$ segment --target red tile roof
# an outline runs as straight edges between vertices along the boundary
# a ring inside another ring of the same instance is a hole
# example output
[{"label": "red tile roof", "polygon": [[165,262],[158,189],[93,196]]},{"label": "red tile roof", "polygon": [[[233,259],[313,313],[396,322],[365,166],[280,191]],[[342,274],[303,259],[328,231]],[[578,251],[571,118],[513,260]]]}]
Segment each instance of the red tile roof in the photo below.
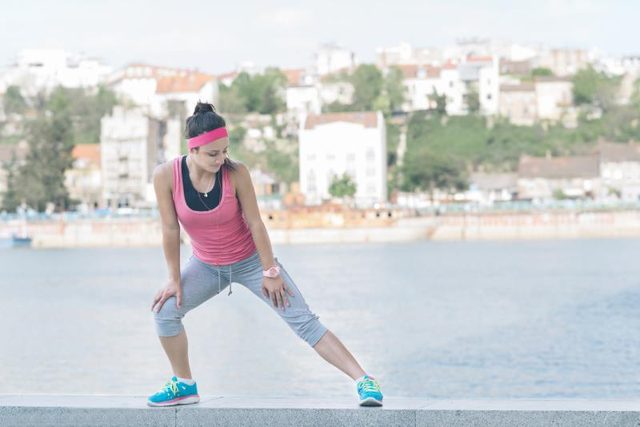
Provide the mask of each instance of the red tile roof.
[{"label": "red tile roof", "polygon": [[196,72],[192,72],[173,76],[161,77],[157,79],[157,85],[156,92],[159,93],[194,92],[198,92],[207,83],[214,80],[214,76],[208,74]]},{"label": "red tile roof", "polygon": [[361,124],[368,128],[376,128],[378,125],[378,116],[376,112],[345,112],[343,113],[330,113],[318,115],[309,115],[306,120],[305,125],[305,129],[312,129],[317,126],[331,123],[342,122]]},{"label": "red tile roof", "polygon": [[73,149],[71,154],[74,160],[83,159],[88,161],[96,165],[100,165],[101,161],[101,157],[100,144],[76,144]]},{"label": "red tile roof", "polygon": [[287,77],[288,85],[291,86],[297,86],[301,85],[304,75],[305,71],[304,69],[285,69],[280,71]]}]

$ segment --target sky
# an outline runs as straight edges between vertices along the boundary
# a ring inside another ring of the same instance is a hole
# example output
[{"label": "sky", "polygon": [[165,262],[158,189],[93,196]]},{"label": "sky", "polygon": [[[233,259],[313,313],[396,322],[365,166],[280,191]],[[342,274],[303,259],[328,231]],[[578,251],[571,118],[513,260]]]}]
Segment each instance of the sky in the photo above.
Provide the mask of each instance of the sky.
[{"label": "sky", "polygon": [[477,37],[522,43],[541,43],[552,47],[596,48],[613,55],[640,55],[640,0],[485,0],[415,0],[372,0],[272,1],[242,0],[227,1],[161,0],[150,1],[42,0],[0,0],[0,68],[14,63],[17,52],[26,48],[61,48],[101,59],[110,66],[119,67],[131,62],[142,62],[156,65],[197,69],[212,73],[232,71],[243,61],[253,61],[257,66],[304,67],[312,64],[314,51],[323,43],[337,43],[354,51],[359,62],[374,62],[377,48],[407,42],[416,47],[441,47],[452,44],[459,38]]}]

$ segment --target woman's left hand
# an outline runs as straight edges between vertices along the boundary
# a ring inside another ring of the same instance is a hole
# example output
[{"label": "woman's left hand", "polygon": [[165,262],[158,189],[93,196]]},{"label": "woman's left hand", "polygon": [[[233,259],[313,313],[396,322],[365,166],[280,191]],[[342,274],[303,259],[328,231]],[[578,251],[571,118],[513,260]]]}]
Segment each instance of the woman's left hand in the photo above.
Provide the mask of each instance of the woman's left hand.
[{"label": "woman's left hand", "polygon": [[286,306],[291,306],[288,300],[288,296],[294,296],[294,295],[283,280],[281,276],[274,278],[265,277],[263,280],[262,292],[265,297],[270,299],[274,307],[280,308],[284,311]]}]

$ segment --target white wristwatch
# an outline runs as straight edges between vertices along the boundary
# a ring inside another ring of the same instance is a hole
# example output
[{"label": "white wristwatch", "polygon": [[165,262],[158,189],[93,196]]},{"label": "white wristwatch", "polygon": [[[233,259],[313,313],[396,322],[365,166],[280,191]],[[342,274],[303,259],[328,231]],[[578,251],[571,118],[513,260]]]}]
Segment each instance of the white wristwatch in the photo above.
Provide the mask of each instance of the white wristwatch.
[{"label": "white wristwatch", "polygon": [[263,270],[263,276],[269,278],[275,278],[279,276],[280,274],[280,270],[279,266],[275,265],[276,266],[273,266],[267,270]]}]

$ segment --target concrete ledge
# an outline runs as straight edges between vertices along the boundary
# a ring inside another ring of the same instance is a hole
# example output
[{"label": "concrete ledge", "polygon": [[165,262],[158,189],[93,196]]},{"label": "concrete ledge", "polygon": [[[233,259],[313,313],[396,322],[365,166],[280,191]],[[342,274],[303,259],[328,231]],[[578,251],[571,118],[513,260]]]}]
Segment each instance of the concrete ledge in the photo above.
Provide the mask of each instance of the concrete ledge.
[{"label": "concrete ledge", "polygon": [[329,399],[323,400],[279,398],[260,399],[254,398],[205,396],[199,404],[172,408],[148,408],[144,397],[124,396],[32,395],[0,395],[0,426],[44,425],[67,426],[85,425],[134,426],[263,426],[267,425],[288,426],[468,426],[546,426],[551,425],[574,426],[640,426],[640,400],[435,400],[400,398],[387,398],[383,408],[359,408],[353,399]]}]

